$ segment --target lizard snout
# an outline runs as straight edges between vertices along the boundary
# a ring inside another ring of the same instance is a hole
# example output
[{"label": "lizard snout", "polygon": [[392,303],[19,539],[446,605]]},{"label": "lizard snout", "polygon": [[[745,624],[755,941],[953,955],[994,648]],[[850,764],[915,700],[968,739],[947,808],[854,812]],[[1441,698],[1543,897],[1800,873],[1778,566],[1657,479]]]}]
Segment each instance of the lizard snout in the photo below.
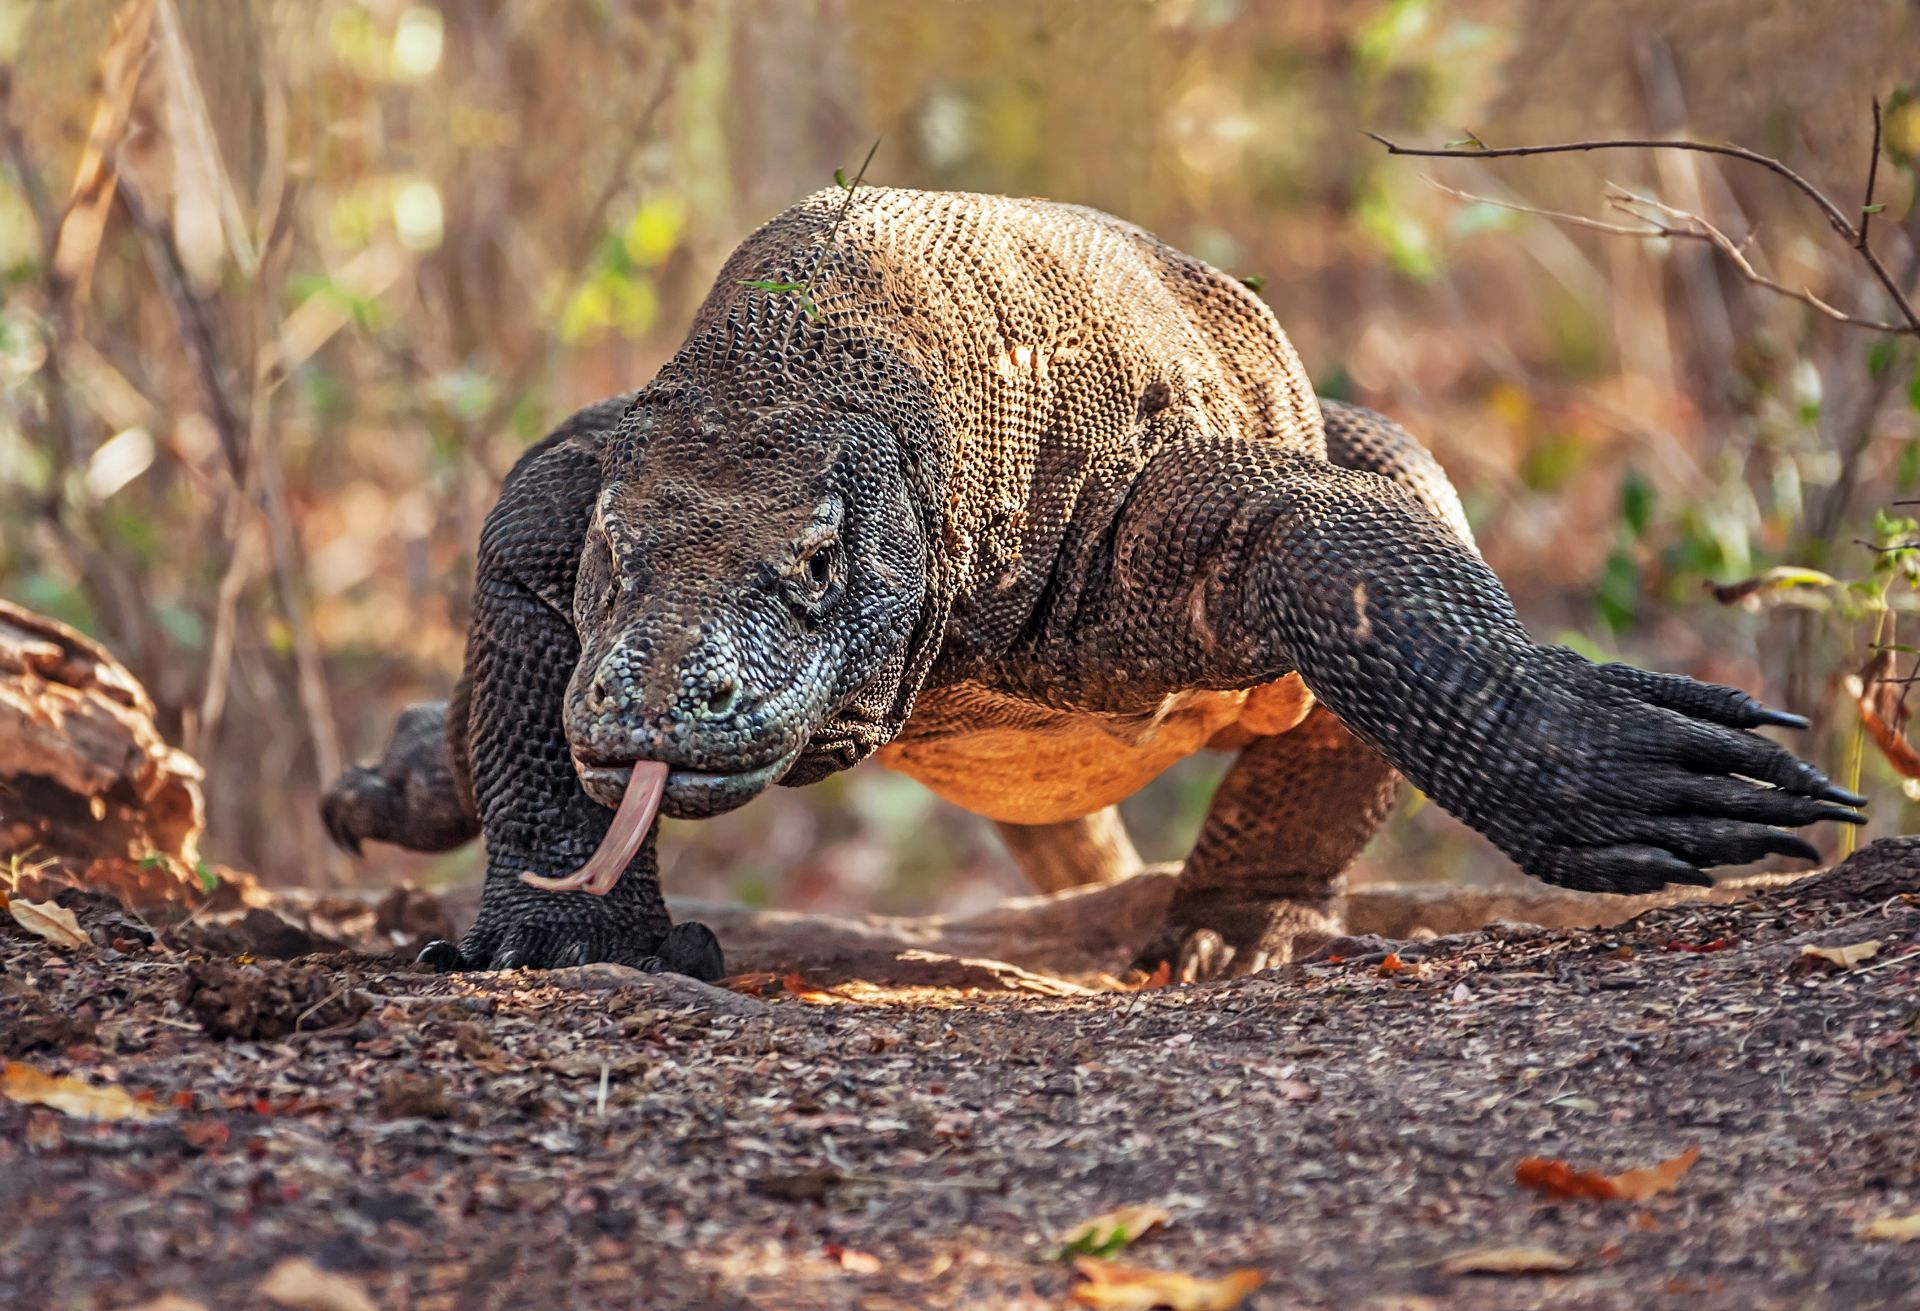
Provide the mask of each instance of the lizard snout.
[{"label": "lizard snout", "polygon": [[662,761],[676,771],[667,791],[667,813],[707,808],[680,797],[695,776],[754,781],[756,791],[769,780],[758,777],[776,763],[789,762],[808,735],[809,698],[801,694],[811,685],[771,662],[742,660],[743,646],[717,625],[707,625],[675,656],[670,634],[629,632],[613,642],[597,661],[583,663],[568,701],[566,723],[570,747],[584,781],[612,789],[626,768],[639,761]]}]

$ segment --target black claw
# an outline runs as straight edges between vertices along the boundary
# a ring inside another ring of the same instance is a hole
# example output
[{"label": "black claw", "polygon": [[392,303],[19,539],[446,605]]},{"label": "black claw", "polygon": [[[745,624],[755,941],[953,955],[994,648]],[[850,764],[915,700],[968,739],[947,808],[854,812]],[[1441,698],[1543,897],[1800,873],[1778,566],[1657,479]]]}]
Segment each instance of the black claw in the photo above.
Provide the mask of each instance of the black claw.
[{"label": "black claw", "polygon": [[1818,863],[1821,855],[1811,844],[1791,835],[1784,835],[1776,844],[1775,850],[1780,854],[1796,857]]},{"label": "black claw", "polygon": [[[1850,791],[1835,784],[1829,784],[1814,795],[1820,800],[1834,802],[1847,807],[1862,807],[1868,804],[1868,799],[1864,796]],[[1863,823],[1864,817],[1854,816],[1852,822]]]},{"label": "black claw", "polygon": [[416,958],[416,962],[439,972],[455,972],[466,969],[466,962],[457,945],[449,941],[436,939],[426,944]]},{"label": "black claw", "polygon": [[1810,725],[1810,720],[1804,716],[1757,705],[1754,712],[1757,725],[1780,727],[1799,730],[1807,729]]}]

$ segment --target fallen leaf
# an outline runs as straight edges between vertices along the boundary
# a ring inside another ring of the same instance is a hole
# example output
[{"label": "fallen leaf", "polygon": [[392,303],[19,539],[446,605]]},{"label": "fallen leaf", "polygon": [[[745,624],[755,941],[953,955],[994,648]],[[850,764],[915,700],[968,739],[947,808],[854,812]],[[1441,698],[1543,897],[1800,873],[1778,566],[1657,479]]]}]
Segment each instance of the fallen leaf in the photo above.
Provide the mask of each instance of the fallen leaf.
[{"label": "fallen leaf", "polygon": [[325,1270],[304,1258],[287,1258],[275,1265],[258,1287],[257,1294],[281,1306],[300,1311],[376,1311],[375,1305],[358,1281]]},{"label": "fallen leaf", "polygon": [[63,948],[79,948],[91,945],[90,940],[81,928],[72,912],[51,902],[35,902],[16,898],[8,902],[7,909],[15,921],[30,932]]},{"label": "fallen leaf", "polygon": [[1383,976],[1392,976],[1412,968],[1400,958],[1397,953],[1388,952],[1378,967],[1379,974]]},{"label": "fallen leaf", "polygon": [[1075,1258],[1074,1267],[1086,1282],[1076,1285],[1071,1294],[1078,1305],[1110,1311],[1152,1311],[1156,1308],[1167,1308],[1171,1311],[1231,1311],[1263,1282],[1262,1274],[1247,1267],[1213,1279],[1197,1278],[1186,1274],[1138,1268],[1086,1256]]},{"label": "fallen leaf", "polygon": [[1888,1216],[1879,1218],[1866,1225],[1860,1235],[1866,1239],[1905,1242],[1920,1239],[1920,1212],[1903,1216]]},{"label": "fallen leaf", "polygon": [[1823,947],[1810,944],[1803,945],[1800,954],[1802,958],[1816,958],[1843,968],[1850,968],[1877,955],[1881,945],[1879,940],[1867,940],[1850,945],[1835,947]]},{"label": "fallen leaf", "polygon": [[818,1005],[833,1004],[841,999],[832,992],[816,987],[795,970],[782,976],[781,982],[785,991],[805,1003]]},{"label": "fallen leaf", "polygon": [[50,1075],[22,1062],[8,1062],[0,1073],[0,1093],[18,1103],[44,1105],[71,1116],[102,1120],[147,1119],[163,1114],[157,1107],[138,1101],[117,1085],[93,1085],[71,1077]]},{"label": "fallen leaf", "polygon": [[716,986],[745,995],[755,997],[765,997],[769,988],[779,988],[783,983],[782,975],[773,971],[758,971],[729,976],[718,980]]},{"label": "fallen leaf", "polygon": [[1656,1165],[1611,1176],[1576,1170],[1561,1160],[1535,1157],[1522,1160],[1515,1168],[1515,1182],[1521,1186],[1543,1192],[1556,1199],[1616,1200],[1643,1201],[1670,1190],[1699,1157],[1700,1149],[1696,1146]]},{"label": "fallen leaf", "polygon": [[1441,1263],[1440,1270],[1445,1275],[1477,1274],[1531,1274],[1564,1272],[1578,1268],[1579,1260],[1545,1248],[1516,1246],[1477,1249],[1452,1255]]},{"label": "fallen leaf", "polygon": [[869,1253],[848,1248],[841,1244],[829,1241],[823,1245],[823,1252],[846,1272],[858,1274],[875,1274],[881,1272],[882,1264],[878,1258]]},{"label": "fallen leaf", "polygon": [[1619,1194],[1612,1180],[1606,1176],[1591,1172],[1576,1171],[1564,1161],[1544,1158],[1525,1158],[1515,1168],[1515,1182],[1520,1186],[1543,1192],[1556,1199],[1616,1200]]},{"label": "fallen leaf", "polygon": [[1073,1228],[1059,1238],[1060,1259],[1078,1255],[1110,1256],[1157,1227],[1165,1225],[1171,1218],[1170,1212],[1163,1207],[1152,1205],[1132,1205],[1118,1208],[1094,1217]]},{"label": "fallen leaf", "polygon": [[1700,1154],[1699,1146],[1692,1146],[1676,1156],[1650,1167],[1626,1171],[1611,1177],[1618,1196],[1624,1200],[1639,1202],[1670,1191],[1697,1160]]}]

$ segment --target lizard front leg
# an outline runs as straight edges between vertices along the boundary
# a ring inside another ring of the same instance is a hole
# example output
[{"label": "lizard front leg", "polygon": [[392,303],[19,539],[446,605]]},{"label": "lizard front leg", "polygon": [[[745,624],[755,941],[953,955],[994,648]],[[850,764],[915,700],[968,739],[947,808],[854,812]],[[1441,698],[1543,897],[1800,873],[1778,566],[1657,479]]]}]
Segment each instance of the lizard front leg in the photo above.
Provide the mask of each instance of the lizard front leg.
[{"label": "lizard front leg", "polygon": [[1115,532],[1111,566],[1079,637],[1080,649],[1128,687],[1244,687],[1295,672],[1344,726],[1444,807],[1487,835],[1532,876],[1568,887],[1622,893],[1709,882],[1702,869],[1780,853],[1812,858],[1815,850],[1787,829],[1824,819],[1857,822],[1860,799],[1751,729],[1805,722],[1765,708],[1740,691],[1618,665],[1596,665],[1564,648],[1534,644],[1490,569],[1441,521],[1394,483],[1255,440],[1196,434],[1161,451],[1142,472]]},{"label": "lizard front leg", "polygon": [[724,972],[719,947],[704,925],[671,926],[659,886],[652,828],[606,895],[531,888],[522,874],[561,878],[590,860],[608,830],[613,812],[591,799],[580,786],[563,729],[562,702],[581,649],[568,608],[600,466],[588,442],[565,435],[530,452],[509,476],[483,531],[466,660],[470,685],[466,743],[475,801],[487,852],[486,880],[478,919],[459,945],[431,943],[421,959],[443,968],[496,969],[612,961],[715,978]]}]

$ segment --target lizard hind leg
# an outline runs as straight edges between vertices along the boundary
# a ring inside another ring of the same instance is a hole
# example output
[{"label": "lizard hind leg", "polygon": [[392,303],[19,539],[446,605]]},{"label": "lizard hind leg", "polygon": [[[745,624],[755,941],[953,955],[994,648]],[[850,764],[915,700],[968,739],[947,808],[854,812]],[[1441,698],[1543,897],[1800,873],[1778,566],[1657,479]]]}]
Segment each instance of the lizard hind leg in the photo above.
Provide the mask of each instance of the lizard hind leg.
[{"label": "lizard hind leg", "polygon": [[1295,960],[1343,933],[1344,872],[1391,813],[1401,782],[1396,770],[1322,705],[1290,732],[1256,739],[1243,749],[1217,790],[1195,846],[1186,861],[1163,924],[1137,962],[1147,970],[1170,960],[1174,979],[1185,982],[1246,974]]},{"label": "lizard hind leg", "polygon": [[995,827],[1010,855],[1038,892],[1051,893],[1082,886],[1114,882],[1137,873],[1143,865],[1116,807],[1110,806],[1081,818],[1045,824],[1020,824],[996,820]]},{"label": "lizard hind leg", "polygon": [[411,705],[401,713],[380,761],[372,766],[351,766],[330,784],[321,800],[322,816],[330,836],[343,850],[358,855],[365,840],[385,842],[415,851],[434,852],[453,850],[479,834],[470,794],[450,748],[448,732],[449,706],[442,701]]}]

